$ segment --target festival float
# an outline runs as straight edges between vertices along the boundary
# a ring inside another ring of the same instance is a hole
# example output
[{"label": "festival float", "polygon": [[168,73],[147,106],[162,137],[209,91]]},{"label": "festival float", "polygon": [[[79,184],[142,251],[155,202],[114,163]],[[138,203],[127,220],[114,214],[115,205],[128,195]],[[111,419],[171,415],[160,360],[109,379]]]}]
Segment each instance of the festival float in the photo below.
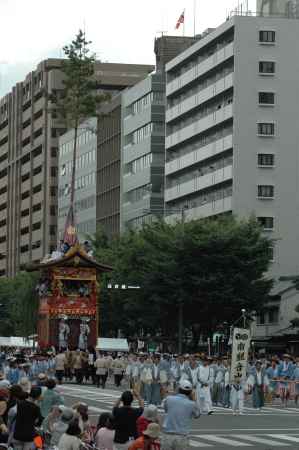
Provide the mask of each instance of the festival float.
[{"label": "festival float", "polygon": [[38,344],[40,348],[48,348],[52,346],[59,350],[72,349],[86,350],[90,346],[96,347],[99,330],[99,283],[101,274],[111,270],[111,268],[99,263],[87,253],[84,246],[77,243],[68,249],[66,253],[54,259],[44,259],[40,264],[34,265],[26,270],[39,271],[41,275],[37,288],[39,299],[38,324]]},{"label": "festival float", "polygon": [[37,324],[38,343],[39,349],[46,349],[53,346],[58,350],[75,349],[86,350],[89,346],[96,347],[99,333],[99,286],[101,274],[111,271],[111,267],[98,263],[93,256],[90,244],[86,241],[80,245],[76,230],[74,212],[76,153],[76,146],[74,146],[70,202],[70,206],[66,220],[63,238],[58,245],[57,250],[44,257],[40,263],[28,266],[27,271],[39,271],[40,279],[36,288],[39,296],[38,325]]}]

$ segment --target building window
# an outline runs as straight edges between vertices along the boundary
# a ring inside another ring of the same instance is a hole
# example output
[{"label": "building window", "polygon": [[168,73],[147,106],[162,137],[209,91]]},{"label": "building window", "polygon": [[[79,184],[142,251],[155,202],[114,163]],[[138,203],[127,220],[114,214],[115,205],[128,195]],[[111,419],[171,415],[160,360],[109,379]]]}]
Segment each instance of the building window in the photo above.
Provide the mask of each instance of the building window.
[{"label": "building window", "polygon": [[258,197],[263,198],[273,198],[274,196],[274,186],[272,185],[259,185],[258,188]]},{"label": "building window", "polygon": [[41,203],[40,203],[33,205],[32,209],[34,213],[35,212],[42,210],[41,209]]},{"label": "building window", "polygon": [[279,315],[279,308],[271,308],[273,309],[269,309],[268,314],[268,322],[269,324],[273,324],[278,323]]},{"label": "building window", "polygon": [[269,167],[274,166],[274,154],[258,154],[258,166],[265,166]]},{"label": "building window", "polygon": [[274,74],[275,72],[275,62],[271,61],[260,61],[259,64],[259,73],[262,74]]},{"label": "building window", "polygon": [[258,130],[258,135],[263,136],[274,136],[275,130],[275,124],[273,123],[258,123],[257,126]]},{"label": "building window", "polygon": [[259,217],[257,218],[259,225],[265,229],[269,229],[269,230],[274,228],[274,218],[272,217]]},{"label": "building window", "polygon": [[21,235],[24,235],[29,233],[29,227],[28,226],[21,229]]},{"label": "building window", "polygon": [[275,94],[272,92],[259,92],[259,104],[264,105],[274,105],[275,99]]},{"label": "building window", "polygon": [[42,189],[42,185],[40,184],[36,186],[33,188],[33,193],[35,194],[41,191]]},{"label": "building window", "polygon": [[275,41],[276,34],[275,31],[271,31],[261,30],[259,33],[259,42],[264,43],[274,43]]},{"label": "building window", "polygon": [[258,316],[257,317],[257,324],[260,325],[264,325],[265,323],[265,316],[264,312],[260,312]]},{"label": "building window", "polygon": [[40,229],[41,227],[41,222],[37,222],[32,225],[32,230],[35,231]]}]

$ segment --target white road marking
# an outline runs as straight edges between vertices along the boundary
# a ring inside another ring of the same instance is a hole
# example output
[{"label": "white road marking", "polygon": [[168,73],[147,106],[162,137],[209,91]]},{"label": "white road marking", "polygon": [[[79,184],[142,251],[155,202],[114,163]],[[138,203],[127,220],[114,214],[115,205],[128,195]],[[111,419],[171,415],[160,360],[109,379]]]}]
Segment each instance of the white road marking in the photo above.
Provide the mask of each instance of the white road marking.
[{"label": "white road marking", "polygon": [[297,442],[298,444],[299,440],[299,437],[297,437],[281,434],[270,434],[267,436],[273,437],[284,440],[292,442]]},{"label": "white road marking", "polygon": [[[211,432],[216,431],[214,432],[229,431],[275,431],[279,430],[288,431],[298,431],[299,433],[299,428],[287,428],[283,427],[285,428],[222,428],[224,429],[216,428],[200,429],[201,432]],[[192,429],[189,431],[193,432],[197,432],[200,430],[196,429]],[[193,435],[196,436],[198,435]]]},{"label": "white road marking", "polygon": [[245,443],[238,441],[230,439],[223,437],[211,435],[201,435],[200,438],[202,440],[206,440],[210,441],[214,443],[217,443],[229,445],[235,447],[248,446],[248,447],[253,445],[251,444]]},{"label": "white road marking", "polygon": [[288,446],[291,444],[282,443],[278,441],[275,441],[271,439],[266,439],[261,437],[249,435],[245,435],[236,434],[238,435],[233,435],[231,436],[238,438],[236,439],[240,439],[251,442],[256,443],[264,444],[274,446]]},{"label": "white road marking", "polygon": [[196,448],[205,447],[212,447],[212,445],[211,444],[203,443],[197,441],[191,440],[189,440],[189,443],[191,447],[198,447]]}]

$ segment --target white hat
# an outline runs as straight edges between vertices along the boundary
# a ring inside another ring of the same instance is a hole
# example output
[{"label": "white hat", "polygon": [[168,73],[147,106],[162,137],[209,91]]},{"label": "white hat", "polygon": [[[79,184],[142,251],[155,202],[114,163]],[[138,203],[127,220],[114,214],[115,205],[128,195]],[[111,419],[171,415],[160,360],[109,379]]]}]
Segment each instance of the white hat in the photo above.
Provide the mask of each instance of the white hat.
[{"label": "white hat", "polygon": [[192,384],[187,380],[181,380],[179,384],[179,388],[185,391],[192,391]]}]

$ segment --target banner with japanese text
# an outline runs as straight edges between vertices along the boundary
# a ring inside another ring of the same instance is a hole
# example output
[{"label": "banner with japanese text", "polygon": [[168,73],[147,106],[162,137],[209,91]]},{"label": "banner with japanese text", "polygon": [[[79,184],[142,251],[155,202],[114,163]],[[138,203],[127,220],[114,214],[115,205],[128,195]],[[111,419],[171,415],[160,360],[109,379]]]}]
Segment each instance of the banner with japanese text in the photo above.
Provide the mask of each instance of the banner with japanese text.
[{"label": "banner with japanese text", "polygon": [[250,331],[247,329],[238,328],[234,328],[233,333],[232,351],[231,370],[231,382],[234,382],[238,380],[244,380],[246,377],[246,372],[248,359],[248,355],[250,346]]}]

